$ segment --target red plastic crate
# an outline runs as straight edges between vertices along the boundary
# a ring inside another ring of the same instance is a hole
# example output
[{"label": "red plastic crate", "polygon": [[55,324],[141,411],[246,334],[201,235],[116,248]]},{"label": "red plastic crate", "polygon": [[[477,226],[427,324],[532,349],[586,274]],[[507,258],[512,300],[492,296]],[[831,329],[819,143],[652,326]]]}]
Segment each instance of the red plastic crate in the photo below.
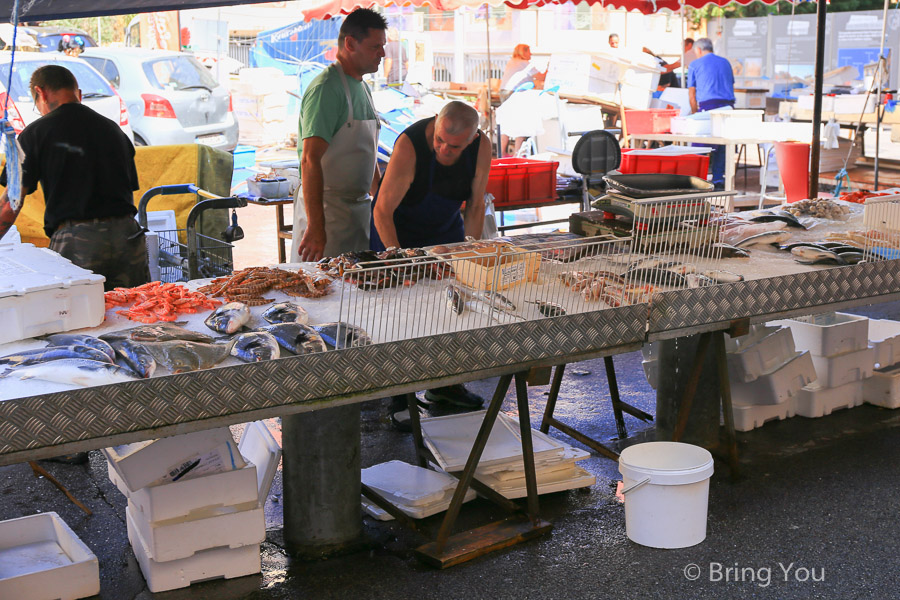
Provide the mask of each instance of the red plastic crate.
[{"label": "red plastic crate", "polygon": [[621,163],[619,169],[622,173],[630,174],[645,173],[660,173],[695,176],[706,180],[709,166],[709,154],[661,155],[631,155],[632,149],[623,149]]},{"label": "red plastic crate", "polygon": [[486,191],[494,196],[495,206],[526,204],[554,201],[556,197],[556,174],[559,163],[554,161],[544,161],[522,158],[502,158],[492,160],[490,173]]},{"label": "red plastic crate", "polygon": [[639,110],[625,109],[625,119],[627,126],[628,133],[632,134],[649,133],[668,133],[671,129],[671,119],[679,114],[679,109],[659,109]]}]

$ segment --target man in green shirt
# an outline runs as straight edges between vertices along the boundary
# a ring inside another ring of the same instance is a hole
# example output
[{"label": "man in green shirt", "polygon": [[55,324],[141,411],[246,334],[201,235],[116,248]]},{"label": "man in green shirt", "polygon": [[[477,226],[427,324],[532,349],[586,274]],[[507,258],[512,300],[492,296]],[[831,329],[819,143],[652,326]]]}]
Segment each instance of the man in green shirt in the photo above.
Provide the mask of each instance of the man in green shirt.
[{"label": "man in green shirt", "polygon": [[296,261],[316,261],[325,256],[336,256],[344,252],[367,249],[369,244],[370,203],[379,183],[376,161],[379,122],[368,86],[362,79],[363,75],[377,71],[384,56],[387,24],[381,15],[369,9],[358,9],[349,14],[340,28],[337,60],[313,81],[303,97],[298,128],[298,152],[300,157],[301,187],[294,204],[294,222],[291,258]]}]

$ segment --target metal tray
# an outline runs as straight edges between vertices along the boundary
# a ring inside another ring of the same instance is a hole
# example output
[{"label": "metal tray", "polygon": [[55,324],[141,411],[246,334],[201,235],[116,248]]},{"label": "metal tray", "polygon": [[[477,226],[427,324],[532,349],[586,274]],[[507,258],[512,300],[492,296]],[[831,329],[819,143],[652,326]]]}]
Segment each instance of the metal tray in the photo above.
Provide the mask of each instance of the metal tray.
[{"label": "metal tray", "polygon": [[649,198],[674,195],[693,194],[714,191],[714,185],[698,177],[685,175],[663,174],[621,174],[617,175],[609,175],[602,177],[609,188],[622,194],[635,198]]}]

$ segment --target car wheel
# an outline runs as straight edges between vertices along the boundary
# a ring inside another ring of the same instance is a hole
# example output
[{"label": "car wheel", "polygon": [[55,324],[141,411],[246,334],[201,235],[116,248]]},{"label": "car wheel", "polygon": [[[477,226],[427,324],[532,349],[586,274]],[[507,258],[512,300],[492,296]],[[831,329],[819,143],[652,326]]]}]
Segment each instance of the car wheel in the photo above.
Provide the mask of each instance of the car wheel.
[{"label": "car wheel", "polygon": [[142,138],[139,135],[135,134],[134,137],[134,145],[137,146],[148,146],[149,144]]}]

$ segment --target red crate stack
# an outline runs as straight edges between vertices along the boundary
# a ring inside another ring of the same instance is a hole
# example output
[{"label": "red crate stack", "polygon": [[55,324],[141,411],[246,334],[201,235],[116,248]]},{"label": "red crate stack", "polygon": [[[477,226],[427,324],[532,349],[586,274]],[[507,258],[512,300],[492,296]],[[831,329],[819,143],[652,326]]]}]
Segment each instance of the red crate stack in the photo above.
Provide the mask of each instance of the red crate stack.
[{"label": "red crate stack", "polygon": [[488,183],[486,191],[494,196],[495,206],[541,203],[556,200],[556,174],[559,163],[554,161],[544,161],[522,158],[502,158],[492,160]]},{"label": "red crate stack", "polygon": [[623,149],[621,164],[619,170],[626,174],[649,173],[662,173],[695,176],[706,180],[709,164],[709,154],[683,154],[679,155],[661,154],[650,155],[646,154],[632,155],[633,149]]}]

